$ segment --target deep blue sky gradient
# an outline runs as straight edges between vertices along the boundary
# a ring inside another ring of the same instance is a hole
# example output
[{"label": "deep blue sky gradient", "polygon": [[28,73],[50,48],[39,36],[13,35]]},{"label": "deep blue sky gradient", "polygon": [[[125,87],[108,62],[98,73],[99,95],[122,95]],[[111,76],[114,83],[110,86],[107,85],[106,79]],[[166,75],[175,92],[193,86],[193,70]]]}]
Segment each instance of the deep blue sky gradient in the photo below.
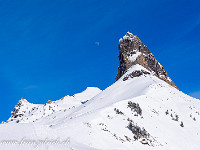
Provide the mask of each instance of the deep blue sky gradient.
[{"label": "deep blue sky gradient", "polygon": [[95,86],[104,89],[115,82],[115,77],[117,73],[118,61],[118,40],[129,31],[138,36],[155,56],[160,63],[164,66],[170,76],[181,91],[195,96],[200,98],[200,81],[199,77],[200,71],[200,4],[199,0],[121,0],[55,0],[0,0],[0,99],[1,103],[0,108],[0,121],[5,121],[10,117],[10,113],[18,101],[22,97],[33,103],[46,103],[48,99],[56,100],[61,98],[66,95],[72,95],[83,90],[89,86]]}]

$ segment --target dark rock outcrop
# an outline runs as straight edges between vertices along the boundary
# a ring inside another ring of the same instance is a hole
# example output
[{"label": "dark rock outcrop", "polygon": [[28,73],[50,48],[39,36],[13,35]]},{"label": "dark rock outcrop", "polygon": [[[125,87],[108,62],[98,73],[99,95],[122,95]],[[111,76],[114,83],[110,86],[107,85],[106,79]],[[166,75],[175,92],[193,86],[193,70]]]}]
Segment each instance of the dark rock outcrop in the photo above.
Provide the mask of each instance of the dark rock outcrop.
[{"label": "dark rock outcrop", "polygon": [[128,80],[126,79],[131,78],[138,77],[144,75],[149,75],[150,73],[146,71],[142,70],[137,70],[135,71],[134,71],[131,73],[127,75],[123,78],[123,81]]},{"label": "dark rock outcrop", "polygon": [[[116,77],[116,81],[117,80],[126,73],[127,70],[132,66],[138,64],[142,66],[148,70],[159,78],[163,80],[172,86],[178,89],[176,85],[174,83],[168,76],[166,71],[162,65],[158,62],[154,56],[147,47],[143,44],[139,38],[131,33],[127,32],[127,33],[124,37],[119,40],[119,47],[118,45],[119,51],[119,62],[118,73]],[[141,73],[138,74],[141,75]]]},{"label": "dark rock outcrop", "polygon": [[[11,112],[11,117],[12,119],[20,117],[21,117],[25,114],[20,113],[19,109],[20,111],[20,109],[24,104],[22,103],[27,103],[27,100],[26,100],[22,98],[17,104],[14,108],[14,110],[15,111]],[[12,120],[11,119],[11,121],[12,121]]]}]

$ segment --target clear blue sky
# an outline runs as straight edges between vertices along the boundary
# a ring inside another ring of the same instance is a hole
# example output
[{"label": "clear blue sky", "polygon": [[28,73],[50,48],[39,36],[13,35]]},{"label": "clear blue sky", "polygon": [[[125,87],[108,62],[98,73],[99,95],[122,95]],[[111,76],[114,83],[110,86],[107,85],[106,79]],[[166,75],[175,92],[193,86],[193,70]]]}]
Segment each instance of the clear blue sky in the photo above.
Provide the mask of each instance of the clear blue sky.
[{"label": "clear blue sky", "polygon": [[199,77],[200,71],[200,0],[112,0],[47,0],[0,0],[0,98],[1,102],[0,109],[0,121],[5,121],[10,117],[10,113],[18,101],[22,97],[33,103],[46,103],[48,99],[56,100],[61,98],[66,95],[72,95],[83,90],[88,86],[95,86],[104,89],[115,82],[115,77],[117,73],[118,61],[118,40],[129,31],[138,36],[151,51],[162,65],[164,66],[170,76],[181,91],[195,96],[200,98],[200,81]]}]

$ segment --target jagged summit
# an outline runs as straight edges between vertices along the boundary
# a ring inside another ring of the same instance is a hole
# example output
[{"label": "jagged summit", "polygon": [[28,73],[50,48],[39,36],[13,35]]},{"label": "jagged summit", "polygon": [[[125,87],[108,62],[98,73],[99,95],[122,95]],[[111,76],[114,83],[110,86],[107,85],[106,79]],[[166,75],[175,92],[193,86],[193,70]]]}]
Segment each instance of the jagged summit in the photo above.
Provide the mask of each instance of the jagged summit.
[{"label": "jagged summit", "polygon": [[[129,32],[127,32],[125,36],[119,40],[119,46],[118,44],[119,52],[119,62],[118,73],[116,77],[116,81],[117,80],[124,75],[131,66],[138,64],[142,66],[159,78],[163,80],[172,86],[178,89],[177,87],[171,79],[167,74],[167,73],[163,66],[158,62],[154,56],[150,51],[142,42],[137,36]],[[130,74],[132,77],[135,76],[143,74],[148,74],[147,72],[139,71],[138,72]],[[128,79],[128,77],[125,77],[124,80]]]}]

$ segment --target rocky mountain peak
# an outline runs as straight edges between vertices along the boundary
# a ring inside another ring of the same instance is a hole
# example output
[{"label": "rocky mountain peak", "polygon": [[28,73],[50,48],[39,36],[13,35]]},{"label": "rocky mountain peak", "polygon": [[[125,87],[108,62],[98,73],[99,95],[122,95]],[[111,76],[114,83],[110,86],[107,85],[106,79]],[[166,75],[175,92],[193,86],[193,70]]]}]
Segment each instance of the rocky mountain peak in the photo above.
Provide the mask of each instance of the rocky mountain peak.
[{"label": "rocky mountain peak", "polygon": [[[127,32],[125,36],[119,40],[119,46],[118,44],[119,52],[119,62],[118,73],[116,77],[116,81],[117,80],[124,75],[131,66],[138,64],[142,66],[159,78],[163,80],[172,86],[178,89],[176,85],[174,83],[169,77],[166,71],[162,65],[158,62],[154,56],[150,51],[142,42],[137,36],[129,32]],[[136,75],[139,74],[139,75],[143,74],[142,70],[140,73],[136,73]],[[124,80],[128,79],[128,77],[126,77]],[[135,78],[135,73],[133,73],[134,75]]]},{"label": "rocky mountain peak", "polygon": [[11,112],[11,116],[7,122],[15,120],[13,119],[16,118],[20,117],[24,115],[24,111],[23,114],[20,110],[22,109],[23,111],[23,108],[27,106],[29,104],[31,104],[25,99],[21,98],[21,100],[19,100],[19,101],[15,107],[14,106],[14,111]]}]

